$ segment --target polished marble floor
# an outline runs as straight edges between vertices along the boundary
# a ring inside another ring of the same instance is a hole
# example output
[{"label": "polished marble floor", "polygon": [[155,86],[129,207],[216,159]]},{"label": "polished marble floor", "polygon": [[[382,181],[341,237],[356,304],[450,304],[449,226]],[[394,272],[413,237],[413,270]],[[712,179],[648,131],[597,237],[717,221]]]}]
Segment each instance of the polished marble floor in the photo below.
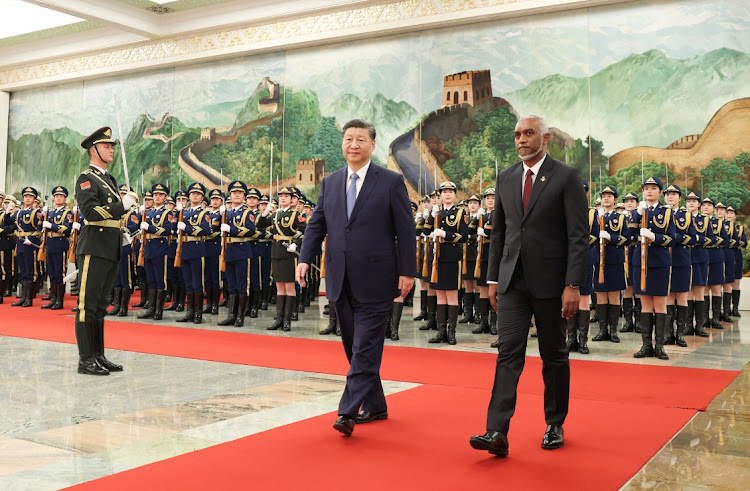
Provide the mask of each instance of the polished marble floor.
[{"label": "polished marble floor", "polygon": [[[0,410],[0,489],[38,490],[59,489],[336,410],[345,379],[340,376],[264,368],[112,350],[109,357],[126,366],[128,371],[106,377],[86,377],[74,373],[77,355],[71,345],[3,336],[0,340],[0,379],[2,398]],[[688,337],[688,348],[668,346],[669,361],[633,359],[632,354],[640,345],[640,334],[621,334],[622,343],[590,342],[591,355],[571,354],[571,358],[743,371],[710,405],[706,412],[699,413],[625,485],[625,489],[749,489],[750,474],[750,312],[743,312],[744,316],[722,330],[711,330],[709,338]],[[204,325],[183,327],[235,331],[273,336],[310,338],[339,342],[338,336],[318,336],[318,331],[327,325],[322,299],[313,303],[288,332],[265,330],[272,321],[274,305],[257,319],[247,319],[244,328],[218,327],[220,317],[206,315]],[[492,335],[471,335],[474,325],[459,325],[457,346],[427,344],[434,332],[417,330],[421,322],[412,321],[413,308],[405,307],[399,341],[386,344],[436,349],[491,352]],[[390,381],[383,382],[387,395],[413,388],[416,384]],[[529,339],[527,354],[538,356],[537,340]],[[166,313],[163,323],[178,326],[176,313]],[[139,322],[133,309],[127,321]]]}]

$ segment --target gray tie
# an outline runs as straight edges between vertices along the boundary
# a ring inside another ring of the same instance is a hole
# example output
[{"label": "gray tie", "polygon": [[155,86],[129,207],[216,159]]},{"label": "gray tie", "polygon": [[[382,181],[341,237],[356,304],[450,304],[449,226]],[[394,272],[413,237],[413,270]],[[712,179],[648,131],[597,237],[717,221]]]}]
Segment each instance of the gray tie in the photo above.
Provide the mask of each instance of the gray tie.
[{"label": "gray tie", "polygon": [[350,218],[352,211],[354,207],[357,196],[356,186],[356,182],[359,177],[357,173],[353,173],[350,178],[351,180],[349,187],[347,191],[347,218]]}]

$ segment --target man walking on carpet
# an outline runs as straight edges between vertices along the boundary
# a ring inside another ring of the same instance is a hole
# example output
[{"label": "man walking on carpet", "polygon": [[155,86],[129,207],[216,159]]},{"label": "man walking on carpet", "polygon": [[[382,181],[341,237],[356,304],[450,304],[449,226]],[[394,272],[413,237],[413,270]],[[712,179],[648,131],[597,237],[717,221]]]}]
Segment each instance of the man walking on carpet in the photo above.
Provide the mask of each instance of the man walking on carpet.
[{"label": "man walking on carpet", "polygon": [[305,286],[305,276],[326,235],[328,235],[326,255],[326,296],[334,305],[346,354],[350,366],[334,429],[350,437],[356,423],[361,424],[388,418],[387,407],[379,373],[383,350],[384,337],[394,298],[407,295],[413,286],[416,273],[415,225],[403,176],[372,163],[370,157],[375,148],[376,129],[369,123],[361,120],[351,120],[343,126],[342,150],[348,165],[323,179],[316,208],[306,228],[296,275],[301,286]]}]

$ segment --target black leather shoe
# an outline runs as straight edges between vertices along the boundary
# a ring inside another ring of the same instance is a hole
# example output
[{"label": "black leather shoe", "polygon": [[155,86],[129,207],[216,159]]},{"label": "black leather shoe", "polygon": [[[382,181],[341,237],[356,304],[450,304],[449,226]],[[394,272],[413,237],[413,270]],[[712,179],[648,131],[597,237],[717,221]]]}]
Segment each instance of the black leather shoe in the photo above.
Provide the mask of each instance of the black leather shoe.
[{"label": "black leather shoe", "polygon": [[548,425],[547,429],[543,437],[542,448],[545,449],[556,449],[562,447],[564,444],[563,433],[563,429],[561,426],[553,425]]},{"label": "black leather shoe", "polygon": [[508,441],[506,435],[497,431],[487,431],[485,435],[475,435],[470,438],[470,444],[474,449],[481,450],[485,450],[492,454],[500,457],[504,457],[508,455]]},{"label": "black leather shoe", "polygon": [[334,423],[333,428],[342,433],[346,436],[351,436],[355,426],[355,419],[350,417],[346,415],[340,415]]},{"label": "black leather shoe", "polygon": [[388,414],[387,410],[375,412],[365,411],[359,412],[355,420],[357,424],[363,424],[379,420],[384,420],[388,418]]},{"label": "black leather shoe", "polygon": [[97,357],[97,362],[98,360],[99,365],[106,369],[110,372],[116,372],[123,371],[123,367],[112,362],[106,359],[103,355]]},{"label": "black leather shoe", "polygon": [[78,373],[82,374],[97,375],[109,375],[109,371],[98,363],[95,357],[92,357],[87,360],[83,360],[79,361],[78,369]]}]

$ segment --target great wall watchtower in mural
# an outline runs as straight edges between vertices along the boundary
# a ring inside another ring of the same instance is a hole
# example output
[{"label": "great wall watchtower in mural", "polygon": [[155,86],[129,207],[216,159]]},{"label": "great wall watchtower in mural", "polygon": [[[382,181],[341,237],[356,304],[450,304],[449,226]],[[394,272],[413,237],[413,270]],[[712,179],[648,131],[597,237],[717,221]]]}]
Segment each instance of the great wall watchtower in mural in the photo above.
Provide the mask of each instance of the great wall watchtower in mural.
[{"label": "great wall watchtower in mural", "polygon": [[297,177],[296,184],[297,187],[313,187],[320,184],[325,174],[325,160],[318,158],[310,158],[308,159],[302,159],[297,161],[297,166],[296,173]]},{"label": "great wall watchtower in mural", "polygon": [[485,70],[467,71],[444,76],[443,86],[443,98],[442,107],[461,104],[468,104],[472,107],[493,99],[490,70]]}]

